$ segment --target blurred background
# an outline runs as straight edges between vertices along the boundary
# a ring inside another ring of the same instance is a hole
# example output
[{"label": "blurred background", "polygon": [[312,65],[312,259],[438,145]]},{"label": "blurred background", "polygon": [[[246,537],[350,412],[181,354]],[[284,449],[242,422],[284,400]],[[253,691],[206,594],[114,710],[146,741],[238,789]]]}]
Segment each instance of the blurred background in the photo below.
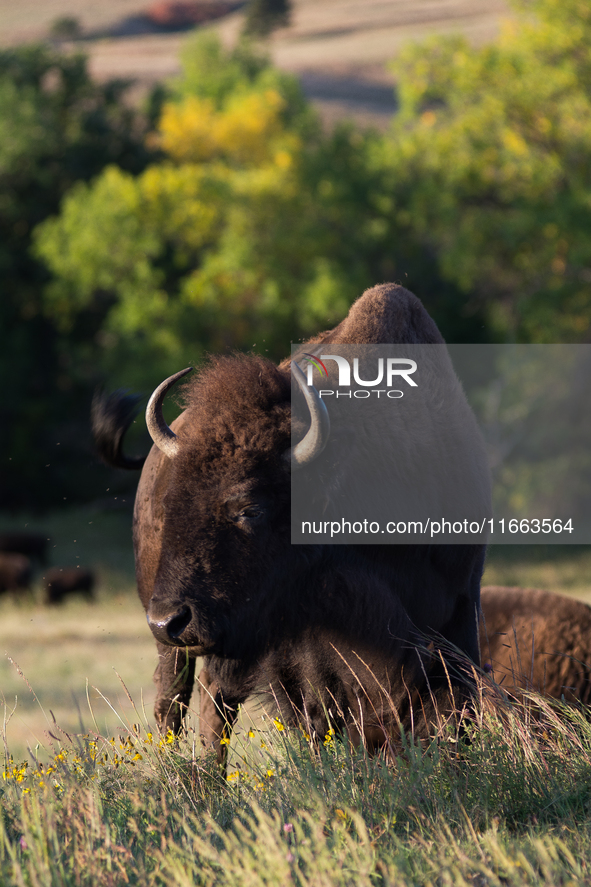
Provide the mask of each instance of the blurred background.
[{"label": "blurred background", "polygon": [[[79,729],[77,709],[91,703],[108,725],[113,714],[98,692],[129,706],[116,667],[138,707],[144,695],[150,718],[155,648],[134,594],[130,528],[136,474],[110,472],[95,459],[88,420],[94,390],[125,387],[147,396],[165,376],[216,351],[249,350],[277,359],[288,355],[290,343],[336,324],[364,289],[386,279],[401,282],[420,297],[450,343],[589,343],[591,335],[591,9],[579,0],[421,0],[247,0],[148,3],[137,0],[23,0],[0,6],[0,548],[29,562],[5,561],[0,626],[4,647],[24,672],[34,694],[8,658],[0,662],[0,685],[7,713],[21,700],[5,731],[18,743],[42,741],[52,710],[63,728]],[[539,585],[586,597],[591,555],[586,547],[531,547],[492,551],[485,578],[492,583]],[[128,451],[148,451],[142,420],[131,433]],[[86,582],[60,584],[52,568],[87,575]]]}]

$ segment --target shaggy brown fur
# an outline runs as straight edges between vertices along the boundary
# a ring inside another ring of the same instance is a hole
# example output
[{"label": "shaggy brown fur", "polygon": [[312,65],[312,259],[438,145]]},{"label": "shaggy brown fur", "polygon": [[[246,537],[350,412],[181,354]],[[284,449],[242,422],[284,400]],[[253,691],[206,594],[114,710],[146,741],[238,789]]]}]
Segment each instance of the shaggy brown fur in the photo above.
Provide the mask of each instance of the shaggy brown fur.
[{"label": "shaggy brown fur", "polygon": [[307,342],[306,347],[315,343],[362,344],[386,343],[417,344],[444,344],[444,340],[436,325],[418,298],[402,287],[392,284],[381,284],[369,289],[354,303],[345,319],[333,329],[321,333]]},{"label": "shaggy brown fur", "polygon": [[538,691],[548,696],[572,702],[579,700],[588,705],[591,701],[591,608],[580,601],[546,591],[530,588],[491,586],[482,588],[481,595],[482,617],[480,631],[480,644],[482,664],[486,671],[491,671],[495,680],[511,693],[525,689]]},{"label": "shaggy brown fur", "polygon": [[0,592],[28,590],[30,586],[32,575],[32,566],[30,560],[22,554],[8,553],[0,553]]},{"label": "shaggy brown fur", "polygon": [[45,603],[50,604],[57,604],[62,603],[65,597],[74,593],[83,593],[88,600],[93,600],[95,580],[94,574],[91,570],[74,567],[56,567],[47,571],[43,579],[43,586],[45,590]]},{"label": "shaggy brown fur", "polygon": [[[287,723],[305,722],[309,730],[323,737],[330,719],[355,739],[361,730],[370,744],[401,723],[428,734],[440,713],[449,712],[469,692],[466,675],[453,668],[451,655],[445,667],[435,646],[428,650],[425,636],[437,636],[440,648],[456,647],[469,661],[479,660],[475,617],[485,548],[477,545],[290,545],[290,472],[284,456],[290,445],[291,392],[289,359],[278,367],[258,356],[217,358],[184,387],[185,410],[172,426],[180,442],[178,454],[171,460],[154,446],[145,462],[136,496],[134,536],[138,590],[158,645],[156,717],[162,728],[179,729],[192,692],[196,656],[206,658],[202,675],[201,730],[205,744],[214,747],[222,760],[221,736],[232,724],[238,705],[256,690],[270,688]],[[351,343],[443,343],[439,332],[417,297],[392,283],[366,291],[335,330],[323,333],[316,341]],[[454,433],[458,451],[462,451],[463,483],[489,488],[484,448],[459,388],[451,392],[463,411]],[[338,428],[319,460],[340,458]],[[434,434],[432,424],[420,432]]]}]

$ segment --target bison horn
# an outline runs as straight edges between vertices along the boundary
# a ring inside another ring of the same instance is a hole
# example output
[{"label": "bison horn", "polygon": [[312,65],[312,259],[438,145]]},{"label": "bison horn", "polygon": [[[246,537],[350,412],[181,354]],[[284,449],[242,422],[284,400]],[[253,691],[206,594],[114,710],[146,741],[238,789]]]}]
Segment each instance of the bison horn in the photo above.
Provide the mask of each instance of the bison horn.
[{"label": "bison horn", "polygon": [[313,461],[323,450],[328,442],[330,431],[330,419],[325,405],[314,386],[307,386],[305,375],[296,362],[292,360],[291,365],[292,373],[307,403],[311,417],[311,425],[305,437],[294,447],[289,449],[285,455],[286,460],[291,463],[292,472]]},{"label": "bison horn", "polygon": [[175,458],[179,446],[177,436],[166,423],[163,417],[162,408],[164,399],[168,391],[178,380],[192,371],[193,367],[188,367],[164,380],[155,390],[151,396],[146,409],[146,422],[149,433],[155,445],[169,458]]}]

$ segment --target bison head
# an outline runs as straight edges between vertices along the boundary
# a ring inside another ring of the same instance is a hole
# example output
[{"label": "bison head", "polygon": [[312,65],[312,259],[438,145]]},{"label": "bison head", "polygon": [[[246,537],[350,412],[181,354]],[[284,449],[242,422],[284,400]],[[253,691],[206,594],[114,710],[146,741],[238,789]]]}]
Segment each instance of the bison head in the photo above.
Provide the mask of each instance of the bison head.
[{"label": "bison head", "polygon": [[290,545],[290,472],[316,458],[327,443],[329,430],[328,414],[315,389],[307,387],[303,373],[295,363],[292,369],[312,418],[298,445],[291,447],[291,383],[289,375],[262,357],[220,357],[185,387],[186,409],[178,435],[165,423],[161,407],[168,389],[191,369],[177,373],[161,384],[150,398],[146,420],[152,439],[166,460],[151,494],[161,501],[162,523],[159,554],[150,601],[146,601],[148,623],[158,642],[191,648],[194,655],[218,655],[230,660],[259,655],[278,621],[285,621],[286,574],[294,581],[311,555],[299,547]]}]

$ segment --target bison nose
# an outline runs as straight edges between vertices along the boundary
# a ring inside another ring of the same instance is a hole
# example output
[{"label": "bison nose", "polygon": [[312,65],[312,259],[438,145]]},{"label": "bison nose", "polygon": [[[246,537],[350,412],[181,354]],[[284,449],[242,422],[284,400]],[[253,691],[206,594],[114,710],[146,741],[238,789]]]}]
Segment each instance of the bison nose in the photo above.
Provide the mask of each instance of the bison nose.
[{"label": "bison nose", "polygon": [[163,643],[175,643],[182,642],[182,635],[192,621],[192,613],[189,606],[185,605],[173,613],[169,613],[163,616],[153,614],[148,610],[147,618],[150,627],[157,640]]}]

